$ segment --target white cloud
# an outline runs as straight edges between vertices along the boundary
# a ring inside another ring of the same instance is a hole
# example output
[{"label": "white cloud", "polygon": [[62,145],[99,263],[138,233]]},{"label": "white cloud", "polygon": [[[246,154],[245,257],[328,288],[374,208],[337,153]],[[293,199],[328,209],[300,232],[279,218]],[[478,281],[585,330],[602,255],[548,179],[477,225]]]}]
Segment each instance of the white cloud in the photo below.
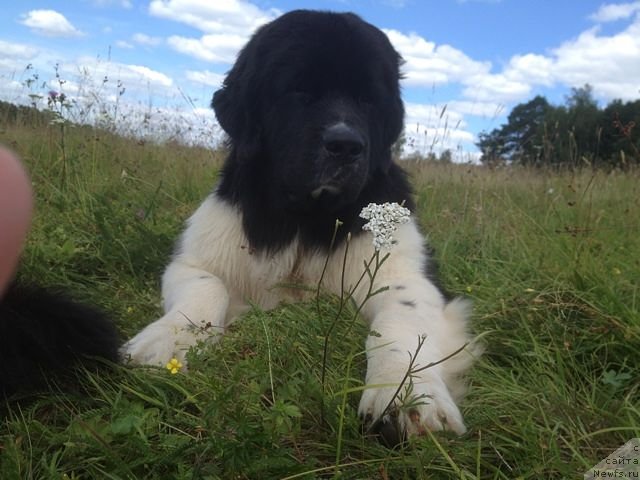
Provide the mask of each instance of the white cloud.
[{"label": "white cloud", "polygon": [[22,83],[22,79],[31,77],[32,63],[40,53],[39,49],[33,46],[25,44],[9,42],[0,40],[0,50],[3,54],[0,57],[0,90],[3,98],[10,98],[17,92],[24,89]]},{"label": "white cloud", "polygon": [[185,75],[188,80],[198,83],[216,88],[220,88],[226,75],[206,70],[204,71],[187,71]]},{"label": "white cloud", "polygon": [[[559,85],[565,87],[579,87],[589,83],[593,88],[596,96],[607,101],[617,98],[628,100],[637,99],[640,95],[640,16],[636,16],[633,22],[619,32],[607,35],[603,34],[598,26],[594,27],[550,50],[546,55],[534,54],[514,55],[500,72],[484,72],[477,75],[470,75],[460,82],[466,86],[463,92],[466,97],[482,101],[490,101],[506,103],[525,100],[536,87],[550,87]],[[600,9],[600,18],[614,18],[613,10],[606,10],[608,17]],[[637,6],[640,10],[640,2],[636,2]]]},{"label": "white cloud", "polygon": [[167,41],[170,47],[179,52],[205,61],[214,62],[230,63],[234,61],[237,53],[246,42],[251,34],[260,26],[275,18],[280,12],[274,9],[264,10],[246,1],[234,0],[214,1],[206,0],[152,0],[149,7],[149,11],[151,15],[180,22],[204,32],[203,36],[196,38],[174,35],[169,37]]},{"label": "white cloud", "polygon": [[254,5],[245,1],[237,0],[223,0],[219,1],[203,0],[152,0],[149,6],[149,11],[152,15],[181,22],[207,33],[230,33],[238,35],[247,35],[254,31],[257,27],[273,19],[279,14],[278,10],[273,9],[265,11]]},{"label": "white cloud", "polygon": [[[15,93],[19,91],[23,88],[23,85],[18,81],[13,78],[7,77],[0,75],[0,99],[11,102],[15,101]],[[3,68],[4,61],[0,59],[0,72]]]},{"label": "white cloud", "polygon": [[486,73],[471,76],[465,79],[463,93],[465,97],[478,101],[489,102],[503,102],[505,103],[519,100],[525,98],[531,93],[532,87],[531,83],[511,78],[510,71],[496,74]]},{"label": "white cloud", "polygon": [[142,33],[136,33],[131,37],[134,42],[144,46],[151,47],[159,46],[162,42],[162,38],[150,36]]},{"label": "white cloud", "polygon": [[144,66],[134,65],[127,65],[126,67],[131,71],[137,73],[143,78],[151,83],[160,85],[165,87],[169,87],[173,85],[173,80],[165,74],[156,71]]},{"label": "white cloud", "polygon": [[467,101],[469,100],[454,100],[447,102],[447,108],[451,111],[457,112],[461,115],[466,115],[492,119],[494,119],[504,114],[504,104],[497,102]]},{"label": "white cloud", "polygon": [[511,80],[525,83],[549,86],[553,83],[553,60],[542,55],[530,54],[516,55],[511,58],[504,74]]},{"label": "white cloud", "polygon": [[605,4],[601,5],[597,12],[588,17],[595,22],[603,23],[626,19],[632,16],[640,11],[640,1],[637,1],[629,3]]},{"label": "white cloud", "polygon": [[178,36],[172,36],[167,39],[169,46],[178,52],[203,60],[210,62],[232,63],[235,59],[238,52],[247,41],[247,37],[231,34],[207,34],[199,38],[189,38]]},{"label": "white cloud", "polygon": [[30,28],[35,33],[46,36],[53,37],[76,37],[85,35],[73,26],[63,15],[56,11],[52,10],[32,10],[27,13],[22,15],[22,19],[20,23]]},{"label": "white cloud", "polygon": [[133,49],[134,47],[135,46],[126,41],[122,40],[119,40],[115,42],[116,47],[124,49]]},{"label": "white cloud", "polygon": [[[431,88],[438,85],[451,84],[459,84],[463,86],[464,96],[476,102],[502,103],[519,99],[530,93],[531,69],[546,62],[544,57],[534,55],[516,56],[503,73],[491,73],[491,63],[474,60],[461,51],[449,45],[437,45],[414,33],[406,34],[393,30],[384,30],[389,39],[405,60],[403,71],[405,75],[404,85],[410,87],[424,87]],[[537,75],[541,83],[549,84],[550,80],[540,71]]]},{"label": "white cloud", "polygon": [[8,42],[6,41],[0,40],[0,51],[2,51],[2,56],[17,59],[27,60],[31,59],[37,55],[38,49],[32,46],[24,44]]},{"label": "white cloud", "polygon": [[449,108],[447,104],[440,105],[432,104],[422,104],[405,102],[406,117],[409,122],[414,123],[420,123],[423,127],[436,128],[452,125],[462,127],[466,126],[462,119],[461,113]]},{"label": "white cloud", "polygon": [[406,63],[402,68],[406,78],[403,83],[408,86],[420,86],[431,87],[435,85],[461,81],[468,76],[488,73],[491,64],[487,62],[480,62],[473,60],[461,51],[449,45],[441,45],[437,46],[414,33],[405,34],[395,30],[384,30],[394,47],[400,52]]},{"label": "white cloud", "polygon": [[134,43],[146,47],[155,47],[163,43],[163,38],[150,36],[142,33],[136,33],[131,37],[131,41],[120,40],[116,41],[115,45],[119,48],[127,49],[131,49],[135,48]]},{"label": "white cloud", "polygon": [[102,7],[109,7],[115,5],[127,9],[131,9],[133,6],[131,0],[92,0],[92,2],[95,6]]},{"label": "white cloud", "polygon": [[403,68],[406,78],[402,83],[407,87],[423,87],[432,88],[439,85],[461,85],[463,97],[476,104],[497,105],[506,105],[525,100],[538,88],[560,86],[565,87],[578,87],[588,83],[593,86],[595,95],[605,100],[616,98],[630,100],[640,97],[640,1],[628,3],[603,5],[591,18],[602,22],[633,17],[633,22],[617,33],[604,35],[597,26],[582,32],[579,36],[543,53],[527,53],[515,55],[498,70],[489,62],[475,60],[451,45],[437,45],[414,33],[407,34],[394,30],[385,30],[394,47],[400,52],[406,62]]},{"label": "white cloud", "polygon": [[599,35],[599,31],[595,28],[585,31],[574,40],[564,43],[552,52],[554,59],[553,69],[554,75],[558,82],[570,86],[581,86],[589,82],[594,88],[594,93],[607,99],[620,98],[627,100],[638,98],[640,94],[640,18],[636,18],[635,22],[619,33],[608,36]]},{"label": "white cloud", "polygon": [[406,34],[393,30],[385,30],[393,45],[401,54],[407,63],[402,67],[406,77],[403,84],[409,87],[429,87],[446,84],[459,84],[463,86],[464,96],[475,102],[490,103],[494,106],[526,97],[534,84],[549,86],[553,83],[552,70],[553,60],[547,57],[535,54],[515,55],[500,73],[491,73],[491,62],[473,60],[463,52],[449,45],[437,45],[414,33]]}]

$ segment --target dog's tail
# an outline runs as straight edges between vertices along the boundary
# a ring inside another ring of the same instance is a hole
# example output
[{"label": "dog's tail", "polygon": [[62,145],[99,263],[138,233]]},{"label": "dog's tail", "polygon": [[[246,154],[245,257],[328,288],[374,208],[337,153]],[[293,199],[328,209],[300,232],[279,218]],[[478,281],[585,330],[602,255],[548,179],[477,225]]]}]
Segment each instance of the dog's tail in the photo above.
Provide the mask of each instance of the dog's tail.
[{"label": "dog's tail", "polygon": [[0,395],[7,395],[19,390],[34,388],[50,377],[65,377],[71,368],[80,362],[87,365],[100,363],[95,359],[105,359],[116,363],[118,359],[119,338],[114,324],[104,313],[94,308],[74,302],[67,296],[60,292],[33,286],[12,284],[0,300]]}]

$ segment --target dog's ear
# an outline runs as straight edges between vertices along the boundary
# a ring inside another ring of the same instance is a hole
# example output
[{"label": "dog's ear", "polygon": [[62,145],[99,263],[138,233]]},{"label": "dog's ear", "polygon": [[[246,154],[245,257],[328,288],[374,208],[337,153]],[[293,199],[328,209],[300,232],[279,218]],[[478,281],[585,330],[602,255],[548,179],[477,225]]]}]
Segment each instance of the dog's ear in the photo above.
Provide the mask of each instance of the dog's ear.
[{"label": "dog's ear", "polygon": [[388,82],[386,86],[387,92],[384,109],[386,116],[384,129],[381,136],[385,151],[389,153],[383,157],[381,167],[383,171],[387,172],[393,160],[391,152],[393,146],[400,136],[404,127],[404,122],[405,112],[400,89],[400,82],[404,77],[401,71],[404,60],[391,44],[388,38],[377,29],[375,34],[380,34],[381,42],[381,49],[387,51],[387,55],[382,56],[385,59]]},{"label": "dog's ear", "polygon": [[259,146],[260,130],[258,122],[259,115],[256,111],[256,104],[251,97],[251,93],[255,88],[249,80],[251,73],[247,69],[247,57],[249,53],[246,47],[240,54],[233,68],[229,71],[221,89],[215,92],[211,104],[220,125],[230,138],[232,145],[248,154],[254,151]]},{"label": "dog's ear", "polygon": [[235,90],[233,86],[228,85],[225,80],[225,85],[219,90],[215,92],[211,104],[220,125],[233,141],[238,139],[245,126],[246,120],[243,118],[245,109],[240,97]]},{"label": "dog's ear", "polygon": [[389,124],[388,131],[389,138],[388,139],[390,145],[396,142],[401,134],[404,126],[404,121],[405,111],[400,89],[400,82],[404,77],[401,71],[405,61],[387,40],[388,47],[391,51],[389,56],[392,60],[388,69],[393,73],[392,78],[393,78],[390,97],[391,103],[389,110],[391,113],[388,120]]},{"label": "dog's ear", "polygon": [[385,109],[387,116],[384,128],[381,132],[380,139],[384,154],[380,158],[378,165],[381,170],[386,173],[393,163],[392,152],[393,146],[400,136],[404,126],[404,106],[399,94],[390,100]]},{"label": "dog's ear", "polygon": [[393,103],[390,109],[392,113],[388,119],[387,142],[390,146],[395,143],[401,135],[404,124],[404,105],[399,94],[394,97]]}]

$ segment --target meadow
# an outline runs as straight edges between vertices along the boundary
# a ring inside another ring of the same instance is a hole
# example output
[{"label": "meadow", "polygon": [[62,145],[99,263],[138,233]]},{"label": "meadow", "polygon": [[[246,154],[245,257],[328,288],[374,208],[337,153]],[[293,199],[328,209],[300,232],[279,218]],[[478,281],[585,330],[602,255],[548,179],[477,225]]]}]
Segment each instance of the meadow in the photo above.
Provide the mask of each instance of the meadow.
[{"label": "meadow", "polygon": [[[0,402],[0,479],[17,479],[505,479],[574,479],[640,433],[640,171],[572,171],[496,168],[414,161],[407,164],[416,191],[417,215],[439,262],[442,282],[451,291],[474,301],[473,329],[486,343],[486,351],[470,375],[471,387],[462,407],[469,431],[461,437],[436,432],[392,450],[363,435],[356,411],[363,379],[365,326],[350,307],[340,313],[337,299],[323,296],[312,303],[284,305],[273,311],[255,309],[231,327],[221,342],[192,353],[189,371],[173,375],[164,368],[113,366],[97,371],[70,372],[73,382],[52,380],[44,391],[20,394]],[[160,315],[159,279],[184,221],[214,185],[225,152],[168,143],[160,145],[116,135],[107,131],[24,114],[0,119],[0,142],[19,153],[32,175],[37,209],[19,273],[20,279],[62,287],[112,313],[124,340]],[[328,358],[323,366],[323,347],[328,334]]]}]

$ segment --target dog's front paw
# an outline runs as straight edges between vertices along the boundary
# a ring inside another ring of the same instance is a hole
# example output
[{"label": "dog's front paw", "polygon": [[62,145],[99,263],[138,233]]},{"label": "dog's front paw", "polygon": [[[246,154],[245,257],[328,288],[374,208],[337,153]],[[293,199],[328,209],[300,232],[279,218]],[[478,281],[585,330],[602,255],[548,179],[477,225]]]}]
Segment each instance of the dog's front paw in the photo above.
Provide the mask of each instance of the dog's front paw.
[{"label": "dog's front paw", "polygon": [[[432,431],[448,430],[460,435],[466,432],[462,416],[442,378],[438,374],[422,372],[419,376],[414,376],[411,381],[399,388],[399,382],[405,374],[385,374],[383,379],[379,375],[375,382],[368,382],[372,385],[365,387],[359,406],[359,414],[365,423],[368,432],[379,435],[384,444],[391,447],[403,442],[407,436],[426,434],[427,430]],[[395,386],[386,386],[395,383]]]},{"label": "dog's front paw", "polygon": [[135,364],[164,366],[174,357],[186,366],[185,355],[189,349],[197,344],[198,340],[206,337],[192,325],[184,322],[183,319],[171,314],[167,315],[149,325],[121,347],[121,353],[123,358]]}]

